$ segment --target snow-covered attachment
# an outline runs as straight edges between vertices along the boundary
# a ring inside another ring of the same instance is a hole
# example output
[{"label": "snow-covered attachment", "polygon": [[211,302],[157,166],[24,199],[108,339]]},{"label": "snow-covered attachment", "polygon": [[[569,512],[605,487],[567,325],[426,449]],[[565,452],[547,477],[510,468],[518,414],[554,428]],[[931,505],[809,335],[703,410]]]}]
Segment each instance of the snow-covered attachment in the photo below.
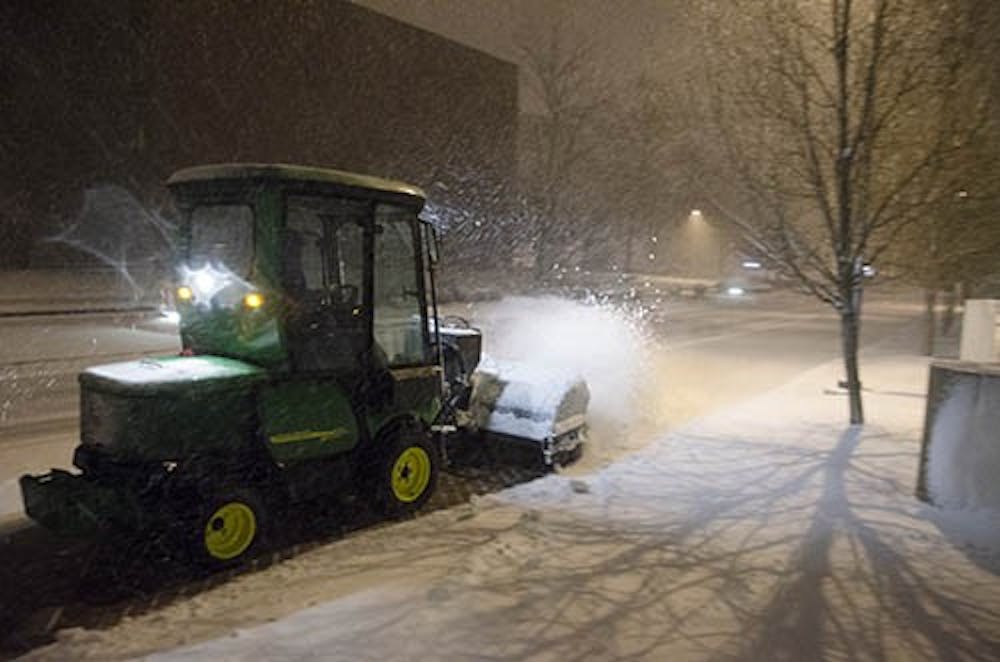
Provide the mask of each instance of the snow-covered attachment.
[{"label": "snow-covered attachment", "polygon": [[451,316],[442,320],[439,331],[442,344],[446,400],[444,425],[440,429],[484,434],[463,434],[458,436],[473,444],[459,447],[476,454],[484,448],[495,459],[494,450],[518,463],[525,459],[532,467],[540,464],[546,468],[571,462],[579,456],[585,436],[586,414],[590,396],[587,385],[579,375],[534,364],[495,360],[482,354],[482,332],[460,317]]},{"label": "snow-covered attachment", "polygon": [[476,426],[481,430],[507,441],[523,443],[536,448],[545,466],[560,464],[573,459],[579,454],[584,438],[587,409],[590,395],[586,383],[577,375],[562,373],[524,364],[498,361],[484,357],[473,376],[469,411]]}]

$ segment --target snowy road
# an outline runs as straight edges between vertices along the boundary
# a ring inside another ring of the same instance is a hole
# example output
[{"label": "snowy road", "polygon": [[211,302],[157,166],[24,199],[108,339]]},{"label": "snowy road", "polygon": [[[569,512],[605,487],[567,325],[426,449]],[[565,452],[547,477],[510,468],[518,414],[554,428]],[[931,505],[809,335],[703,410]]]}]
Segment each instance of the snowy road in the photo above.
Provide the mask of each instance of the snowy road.
[{"label": "snowy road", "polygon": [[9,427],[39,421],[51,422],[54,418],[65,418],[75,415],[77,398],[76,375],[85,366],[146,354],[177,351],[176,328],[161,318],[147,314],[67,314],[0,318],[0,436]]},{"label": "snowy road", "polygon": [[132,615],[117,613],[109,629],[70,629],[59,633],[57,644],[35,650],[28,659],[125,659],[143,656],[156,660],[399,660],[404,659],[627,660],[996,660],[1000,654],[1000,526],[994,515],[945,513],[925,507],[913,498],[927,361],[913,355],[913,334],[901,325],[868,347],[865,357],[869,425],[846,427],[842,396],[828,393],[841,368],[827,361],[766,392],[684,424],[634,454],[582,475],[549,477],[405,523],[363,531],[266,568],[178,596],[163,606],[147,605]]},{"label": "snowy road", "polygon": [[[583,335],[583,343],[613,345],[618,349],[608,354],[571,346],[573,363],[587,356],[593,365],[591,387],[605,385],[606,399],[614,402],[609,420],[595,422],[603,443],[593,445],[578,471],[591,470],[646,444],[651,437],[694,418],[778,385],[811,367],[838,356],[836,320],[828,309],[808,298],[786,293],[774,293],[754,298],[669,302],[659,318],[646,326],[654,350],[629,345],[617,320],[597,334]],[[176,351],[178,344],[172,328],[163,322],[135,316],[70,316],[0,319],[0,531],[22,525],[17,478],[24,473],[40,473],[52,467],[69,468],[77,436],[77,372],[88,365],[135,356]],[[487,351],[495,351],[498,337],[537,332],[535,327],[521,328],[528,313],[542,317],[540,332],[546,334],[561,311],[529,299],[513,306],[494,303],[454,306],[444,312],[461,314],[484,326]],[[885,296],[871,301],[863,330],[864,341],[869,343],[896,331],[918,312],[912,303]],[[532,360],[521,347],[514,347],[517,358]],[[631,374],[608,374],[610,364]]]},{"label": "snowy road", "polygon": [[[542,300],[518,300],[515,305],[487,303],[452,311],[475,319],[484,326],[486,351],[504,353],[506,358],[532,362],[548,360],[550,353],[562,354],[564,367],[581,367],[595,395],[590,421],[598,437],[577,470],[589,471],[644,446],[653,438],[694,419],[773,388],[822,363],[836,359],[841,353],[837,318],[827,306],[795,293],[775,292],[753,297],[671,301],[654,316],[645,320],[637,341],[627,325],[589,317],[575,318],[573,308]],[[914,296],[875,292],[869,295],[862,330],[862,345],[870,345],[909,327],[922,311]],[[496,338],[507,339],[519,335],[524,342],[502,343],[498,349]],[[553,335],[548,343],[537,338]],[[837,379],[831,379],[830,387],[835,388]]]},{"label": "snowy road", "polygon": [[[756,302],[680,303],[650,328],[654,351],[642,352],[630,420],[621,435],[599,430],[585,462],[572,471],[410,522],[363,531],[230,581],[199,582],[172,596],[163,608],[142,600],[107,609],[80,605],[73,582],[80,572],[72,560],[84,547],[43,548],[52,558],[40,562],[57,580],[50,599],[17,596],[25,611],[12,618],[22,636],[80,624],[119,624],[107,631],[69,629],[59,634],[59,644],[35,652],[42,659],[133,657],[193,642],[205,642],[167,654],[167,659],[400,659],[404,657],[528,659],[805,659],[819,655],[859,659],[994,659],[1000,634],[999,542],[912,500],[926,373],[925,361],[912,356],[914,305],[890,300],[873,300],[864,329],[869,352],[864,375],[873,423],[861,432],[843,427],[843,397],[825,394],[838,380],[836,325],[829,312],[804,300],[770,296]],[[474,309],[489,333],[508,330],[510,306]],[[0,546],[0,562],[15,566],[27,530]],[[594,346],[595,366],[607,358]],[[610,386],[620,386],[622,375],[611,374]]]},{"label": "snowy road", "polygon": [[0,318],[0,527],[16,525],[10,515],[20,511],[17,477],[24,473],[38,472],[50,467],[65,467],[69,462],[77,434],[78,399],[77,374],[89,365],[153,354],[177,352],[176,329],[163,319],[145,314],[71,314],[42,316],[8,317]]},{"label": "snowy road", "polygon": [[[135,315],[69,315],[0,319],[0,519],[17,507],[15,479],[21,474],[68,466],[77,433],[77,372],[89,365],[143,355],[177,351],[178,343],[172,328],[162,322]],[[647,359],[654,363],[649,368],[671,374],[662,402],[657,403],[653,429],[674,425],[720,405],[737,400],[789,378],[805,368],[836,355],[837,343],[829,312],[805,298],[770,295],[755,301],[718,301],[680,302],[668,306],[666,319],[650,325],[654,335],[670,349]],[[503,315],[497,315],[495,303],[450,309],[487,324],[487,345],[505,330]],[[868,331],[875,338],[898,324],[901,315],[872,312]],[[590,458],[598,463],[631,448],[631,442],[623,438],[621,447]],[[780,349],[783,361],[761,365],[761,356],[772,356]]]}]

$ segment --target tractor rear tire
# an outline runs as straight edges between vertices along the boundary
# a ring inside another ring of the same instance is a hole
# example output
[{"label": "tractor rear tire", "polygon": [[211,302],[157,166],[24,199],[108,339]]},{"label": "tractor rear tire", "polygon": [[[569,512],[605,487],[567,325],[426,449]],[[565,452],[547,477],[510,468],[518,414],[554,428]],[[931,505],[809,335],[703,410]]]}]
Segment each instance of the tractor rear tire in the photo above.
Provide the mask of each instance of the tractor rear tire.
[{"label": "tractor rear tire", "polygon": [[373,504],[380,514],[389,518],[405,517],[418,511],[431,497],[436,489],[440,467],[440,455],[428,435],[421,430],[403,428],[393,435],[383,448],[375,465],[371,485]]}]

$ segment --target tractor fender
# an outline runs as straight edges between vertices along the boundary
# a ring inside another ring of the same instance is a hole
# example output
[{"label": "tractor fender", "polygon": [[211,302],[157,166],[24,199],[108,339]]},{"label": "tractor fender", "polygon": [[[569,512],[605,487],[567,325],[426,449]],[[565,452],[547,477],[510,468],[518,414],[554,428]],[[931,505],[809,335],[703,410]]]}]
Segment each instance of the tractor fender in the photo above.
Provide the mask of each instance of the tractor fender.
[{"label": "tractor fender", "polygon": [[391,417],[383,422],[378,428],[373,431],[369,445],[373,446],[377,446],[384,442],[388,438],[395,435],[404,430],[410,430],[426,432],[427,427],[419,417],[410,412],[402,412]]}]

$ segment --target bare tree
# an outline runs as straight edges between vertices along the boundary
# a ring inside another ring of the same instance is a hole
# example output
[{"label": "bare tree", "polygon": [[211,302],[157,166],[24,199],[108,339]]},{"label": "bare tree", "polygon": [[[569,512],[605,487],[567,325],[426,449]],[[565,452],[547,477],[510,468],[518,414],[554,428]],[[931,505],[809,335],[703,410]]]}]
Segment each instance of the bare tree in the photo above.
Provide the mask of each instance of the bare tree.
[{"label": "bare tree", "polygon": [[[1000,96],[1000,81],[996,78],[995,64],[1000,54],[1000,6],[989,0],[962,0],[952,11],[941,17],[947,28],[941,36],[940,57],[951,69],[965,74],[955,78],[947,92],[955,101],[950,107],[937,109],[956,113],[971,120],[977,128],[976,138],[964,147],[961,158],[950,164],[948,176],[938,178],[938,182],[953,188],[943,190],[937,201],[900,233],[899,239],[888,253],[886,262],[893,274],[924,289],[925,315],[924,353],[933,355],[937,332],[937,305],[940,292],[944,291],[947,306],[941,328],[944,333],[950,329],[959,292],[979,280],[998,273],[997,257],[1000,253],[1000,123],[994,109]],[[931,116],[929,122],[938,123],[944,118]]]},{"label": "bare tree", "polygon": [[712,154],[720,181],[712,191],[712,200],[759,252],[800,283],[805,290],[833,307],[839,316],[851,424],[864,423],[858,358],[864,265],[878,262],[902,232],[937,201],[957,190],[947,174],[980,129],[978,119],[953,112],[955,99],[946,92],[964,69],[940,57],[943,8],[905,0],[824,0],[807,4],[790,0],[736,0],[723,6],[704,6],[705,37],[714,47],[706,50],[706,85],[718,152]]},{"label": "bare tree", "polygon": [[591,55],[592,44],[575,36],[569,36],[559,22],[553,22],[534,34],[523,38],[519,47],[522,70],[528,95],[528,110],[521,115],[519,130],[522,192],[529,221],[534,225],[533,239],[536,257],[536,277],[543,278],[572,244],[580,242],[585,231],[591,224],[575,222],[572,216],[579,206],[581,186],[590,157],[601,142],[600,121],[607,104]]},{"label": "bare tree", "polygon": [[[984,177],[969,176],[972,190],[962,189],[955,192],[952,200],[928,210],[926,215],[904,229],[884,262],[893,275],[923,289],[925,330],[922,350],[927,355],[934,355],[938,331],[938,314],[939,294],[944,292],[947,306],[939,329],[946,334],[953,324],[957,299],[965,287],[999,272],[997,263],[1000,253],[1000,225],[997,221],[1000,210],[1000,201],[997,197],[998,183],[987,189]],[[986,172],[995,176],[998,163]],[[976,160],[981,167],[987,164]]]}]

